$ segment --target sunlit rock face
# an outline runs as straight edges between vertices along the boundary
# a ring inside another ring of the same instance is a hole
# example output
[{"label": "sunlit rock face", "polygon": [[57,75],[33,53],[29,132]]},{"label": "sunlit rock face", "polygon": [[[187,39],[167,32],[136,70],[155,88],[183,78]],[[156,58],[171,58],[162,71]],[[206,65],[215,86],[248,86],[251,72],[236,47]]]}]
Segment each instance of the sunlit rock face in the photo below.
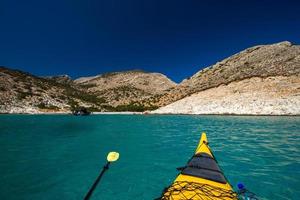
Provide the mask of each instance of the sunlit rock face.
[{"label": "sunlit rock face", "polygon": [[287,77],[293,75],[299,75],[300,71],[300,46],[291,44],[292,43],[286,41],[270,45],[261,45],[249,48],[225,59],[217,63],[198,72],[191,77],[184,80],[180,84],[167,94],[161,97],[160,101],[160,105],[167,105],[177,100],[181,99],[194,93],[202,91],[211,88],[217,87],[223,84],[228,84],[235,81],[239,81],[255,77],[285,76]]},{"label": "sunlit rock face", "polygon": [[90,77],[83,77],[75,80],[75,84],[76,83],[82,86],[86,87],[87,91],[94,94],[99,97],[105,99],[108,104],[112,106],[125,105],[134,102],[147,106],[156,105],[156,102],[159,97],[169,92],[172,88],[176,87],[177,84],[164,75],[159,73],[153,73],[147,72],[140,70],[131,70],[133,71],[116,72],[108,73]]},{"label": "sunlit rock face", "polygon": [[233,82],[227,85],[223,85],[195,93],[180,100],[152,112],[155,113],[164,114],[168,113],[175,114],[228,114],[251,115],[300,115],[300,76],[293,75],[287,77],[281,76],[262,78],[255,77]]},{"label": "sunlit rock face", "polygon": [[198,72],[190,78],[186,79],[169,93],[161,97],[160,101],[160,105],[168,105],[153,112],[154,113],[172,113],[195,114],[237,114],[272,115],[300,115],[300,102],[300,45],[293,45],[289,42],[282,42],[277,44],[256,46],[245,50]]}]

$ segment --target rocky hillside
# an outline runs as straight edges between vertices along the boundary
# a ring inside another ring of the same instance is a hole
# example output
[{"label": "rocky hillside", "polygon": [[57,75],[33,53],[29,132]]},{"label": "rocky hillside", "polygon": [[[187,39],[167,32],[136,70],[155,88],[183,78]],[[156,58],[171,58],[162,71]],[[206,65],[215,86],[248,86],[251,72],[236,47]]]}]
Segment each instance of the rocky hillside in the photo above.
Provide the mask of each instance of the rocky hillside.
[{"label": "rocky hillside", "polygon": [[248,78],[255,77],[286,76],[295,75],[300,73],[300,45],[293,45],[289,42],[282,42],[270,45],[262,45],[249,48],[217,63],[198,72],[190,78],[186,79],[170,92],[161,98],[158,105],[166,105],[197,92],[203,91],[207,89],[217,87],[224,84],[225,85],[235,81],[240,81]]},{"label": "rocky hillside", "polygon": [[157,110],[155,113],[171,113],[194,114],[245,114],[276,115],[300,115],[300,45],[293,45],[289,42],[282,42],[277,44],[256,46],[245,50],[211,66],[200,71],[190,78],[185,80],[169,93],[160,99],[160,105],[168,105]]},{"label": "rocky hillside", "polygon": [[134,71],[129,71],[108,73],[96,76],[90,77],[85,77],[77,79],[74,82],[87,89],[88,92],[106,100],[110,106],[117,106],[133,104],[137,105],[141,105],[147,107],[155,106],[155,102],[163,95],[170,91],[170,89],[174,88],[176,84],[164,75],[159,73],[152,73],[146,72],[139,70],[132,70]]},{"label": "rocky hillside", "polygon": [[294,45],[289,42],[282,42],[277,44],[256,46],[247,49],[200,71],[191,77],[183,81],[178,85],[160,73],[151,73],[138,70],[108,73],[90,77],[84,77],[74,80],[67,76],[39,77],[16,70],[0,67],[0,113],[21,113],[67,111],[79,106],[89,107],[91,111],[138,111],[153,110],[162,107],[152,113],[214,114],[247,114],[300,115],[300,45]]},{"label": "rocky hillside", "polygon": [[300,115],[300,76],[293,75],[288,77],[284,76],[269,77],[265,78],[255,77],[238,81],[232,82],[227,85],[223,85],[205,90],[191,95],[168,105],[157,110],[153,113],[164,114],[168,113],[173,114],[228,114],[251,115]]},{"label": "rocky hillside", "polygon": [[18,70],[14,70],[3,67],[0,67],[0,113],[32,113],[47,112],[70,111],[72,107],[85,106],[95,109],[101,109],[102,100],[94,96],[87,93],[82,89],[71,84],[68,84],[72,81],[61,81],[61,79],[57,80],[57,78],[41,78]]},{"label": "rocky hillside", "polygon": [[3,67],[0,67],[0,113],[28,113],[51,112],[68,112],[76,107],[81,106],[87,107],[92,111],[140,111],[149,110],[157,108],[151,103],[170,88],[177,85],[161,74],[136,71],[120,72],[100,75],[93,77],[81,78],[74,81],[67,75],[47,77],[38,77],[18,70],[14,70]]}]

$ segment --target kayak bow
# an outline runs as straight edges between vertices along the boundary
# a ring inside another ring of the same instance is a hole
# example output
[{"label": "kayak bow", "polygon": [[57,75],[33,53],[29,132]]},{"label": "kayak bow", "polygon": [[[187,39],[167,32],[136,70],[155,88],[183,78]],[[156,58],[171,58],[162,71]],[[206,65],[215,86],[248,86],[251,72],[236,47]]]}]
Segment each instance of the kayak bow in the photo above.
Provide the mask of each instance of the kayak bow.
[{"label": "kayak bow", "polygon": [[163,200],[170,199],[174,200],[195,199],[222,199],[226,200],[233,199],[238,199],[236,194],[222,172],[217,163],[213,154],[208,145],[208,141],[205,133],[203,132],[197,148],[194,155],[189,161],[186,166],[178,169],[181,171],[175,180],[172,185],[165,189],[161,198]]}]

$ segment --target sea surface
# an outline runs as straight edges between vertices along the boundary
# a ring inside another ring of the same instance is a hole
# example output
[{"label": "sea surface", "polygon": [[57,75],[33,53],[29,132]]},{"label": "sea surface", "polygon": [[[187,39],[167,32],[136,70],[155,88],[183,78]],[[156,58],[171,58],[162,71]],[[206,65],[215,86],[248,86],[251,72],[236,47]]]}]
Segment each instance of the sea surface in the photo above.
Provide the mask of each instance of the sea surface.
[{"label": "sea surface", "polygon": [[243,116],[196,116],[176,115],[172,116],[138,115],[94,115],[83,117],[79,117],[68,115],[0,115],[0,199],[7,200],[21,199],[25,200],[82,199],[85,195],[100,172],[106,161],[106,156],[109,151],[119,151],[120,159],[111,165],[109,169],[102,179],[91,199],[111,200],[116,199],[134,200],[153,199],[159,197],[163,189],[173,181],[177,174],[176,168],[184,166],[195,150],[202,130],[207,132],[208,139],[216,157],[228,180],[236,188],[237,183],[242,182],[251,191],[255,193],[262,199],[300,199],[300,117],[265,117]]}]

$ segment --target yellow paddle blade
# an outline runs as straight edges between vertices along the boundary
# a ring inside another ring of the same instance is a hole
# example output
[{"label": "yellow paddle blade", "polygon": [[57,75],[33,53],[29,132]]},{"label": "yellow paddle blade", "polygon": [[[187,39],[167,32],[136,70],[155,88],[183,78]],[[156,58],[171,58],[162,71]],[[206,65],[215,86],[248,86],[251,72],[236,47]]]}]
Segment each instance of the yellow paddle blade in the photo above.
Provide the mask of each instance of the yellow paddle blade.
[{"label": "yellow paddle blade", "polygon": [[110,162],[114,162],[114,161],[118,160],[119,156],[119,153],[117,152],[109,152],[109,154],[107,156],[107,161]]}]

